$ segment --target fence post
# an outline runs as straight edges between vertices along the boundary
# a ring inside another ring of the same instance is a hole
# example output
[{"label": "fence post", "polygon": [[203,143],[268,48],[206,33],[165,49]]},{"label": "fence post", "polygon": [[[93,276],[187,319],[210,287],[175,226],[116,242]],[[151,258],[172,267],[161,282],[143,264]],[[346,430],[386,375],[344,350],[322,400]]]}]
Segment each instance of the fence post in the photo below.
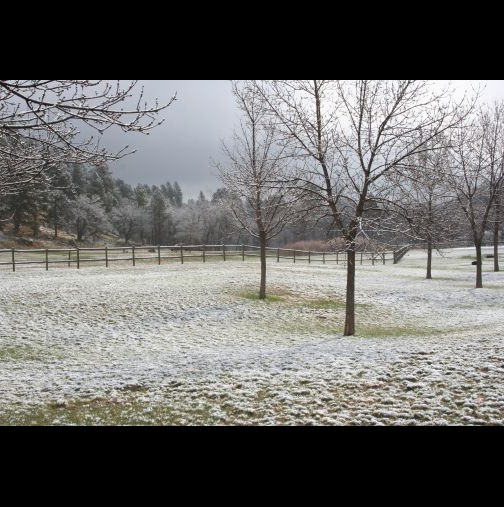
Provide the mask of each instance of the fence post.
[{"label": "fence post", "polygon": [[11,250],[12,262],[12,267],[14,273],[15,271],[15,250],[13,247]]},{"label": "fence post", "polygon": [[383,261],[383,265],[385,265],[385,251],[382,255]]},{"label": "fence post", "polygon": [[132,249],[132,261],[134,267],[135,265],[135,247],[133,244]]},{"label": "fence post", "polygon": [[245,246],[246,245],[242,244],[242,262],[244,262],[245,258]]},{"label": "fence post", "polygon": [[226,259],[225,250],[225,246],[223,243],[222,247],[223,251],[223,258],[224,262]]},{"label": "fence post", "polygon": [[372,266],[374,266],[374,260],[375,262],[374,254],[372,254]]},{"label": "fence post", "polygon": [[396,264],[397,260],[396,262],[396,252],[394,249],[393,254],[393,264]]},{"label": "fence post", "polygon": [[181,264],[185,263],[184,262],[183,251],[183,247],[184,246],[180,245],[180,252]]},{"label": "fence post", "polygon": [[45,262],[46,272],[48,269],[48,250],[46,247],[45,254]]},{"label": "fence post", "polygon": [[338,251],[336,251],[336,263],[337,265],[339,261],[338,260]]},{"label": "fence post", "polygon": [[323,264],[325,264],[325,252],[323,252]]},{"label": "fence post", "polygon": [[207,262],[206,261],[205,256],[205,245],[202,246],[202,251],[203,263]]},{"label": "fence post", "polygon": [[70,267],[71,263],[71,251],[69,248],[68,253],[68,267]]},{"label": "fence post", "polygon": [[277,248],[277,263],[279,262],[280,254],[280,250],[281,249]]},{"label": "fence post", "polygon": [[363,253],[361,250],[360,262],[361,266],[363,263]]},{"label": "fence post", "polygon": [[309,249],[308,254],[308,261],[310,265],[311,263],[311,252]]},{"label": "fence post", "polygon": [[80,250],[77,246],[76,252],[77,256],[77,269],[81,268],[80,267]]},{"label": "fence post", "polygon": [[105,247],[105,260],[106,266],[108,269],[108,249],[106,245]]},{"label": "fence post", "polygon": [[297,262],[296,261],[296,251],[294,248],[293,253],[293,263]]},{"label": "fence post", "polygon": [[158,245],[158,265],[162,264],[161,263],[160,247],[159,243]]}]

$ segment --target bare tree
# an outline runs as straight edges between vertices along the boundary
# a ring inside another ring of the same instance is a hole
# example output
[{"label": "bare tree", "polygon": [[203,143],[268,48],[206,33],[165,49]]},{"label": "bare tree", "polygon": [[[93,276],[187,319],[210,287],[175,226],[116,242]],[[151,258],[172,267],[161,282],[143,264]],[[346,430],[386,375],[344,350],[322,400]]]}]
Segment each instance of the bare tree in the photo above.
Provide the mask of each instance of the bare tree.
[{"label": "bare tree", "polygon": [[118,206],[113,209],[111,215],[111,219],[112,223],[119,234],[124,238],[125,244],[128,244],[131,238],[136,231],[141,221],[142,210],[136,206],[133,200],[127,199],[123,199]]},{"label": "bare tree", "polygon": [[491,214],[504,181],[504,102],[495,102],[492,107],[484,106],[457,131],[453,141],[451,183],[456,192],[458,201],[470,225],[476,252],[476,288],[482,288],[482,254],[481,250],[485,232],[490,222]]},{"label": "bare tree", "polygon": [[427,252],[426,279],[432,279],[432,257],[433,249],[440,251],[442,243],[456,238],[460,233],[460,215],[455,195],[448,182],[447,174],[448,170],[448,148],[442,143],[428,151],[417,153],[404,164],[402,170],[391,177],[394,187],[392,196],[393,200],[393,210],[400,219],[397,224],[399,229],[403,226],[400,232],[410,239],[424,241]]},{"label": "bare tree", "polygon": [[[68,163],[87,163],[98,166],[108,160],[120,158],[128,153],[127,146],[118,152],[113,153],[100,146],[100,135],[114,125],[126,132],[147,132],[164,121],[158,119],[158,114],[175,100],[175,95],[165,104],[160,105],[157,101],[149,105],[144,101],[142,88],[131,108],[125,108],[123,103],[131,101],[137,82],[133,81],[128,84],[99,80],[0,80],[0,196],[19,192],[31,184],[47,181],[50,169]],[[78,129],[79,125],[86,125],[98,134],[84,139]]]},{"label": "bare tree", "polygon": [[502,208],[504,204],[503,200],[504,186],[504,179],[496,193],[493,208],[493,222],[492,226],[493,230],[493,240],[494,272],[500,271],[499,262],[499,234],[502,223],[503,210]]},{"label": "bare tree", "polygon": [[228,160],[225,165],[217,164],[220,178],[228,191],[229,209],[238,223],[250,234],[259,240],[260,250],[261,272],[259,298],[263,300],[266,296],[266,248],[268,241],[280,233],[288,222],[292,220],[295,198],[292,192],[276,183],[285,178],[284,174],[285,168],[284,147],[278,144],[278,133],[268,116],[264,101],[256,88],[247,82],[241,84],[233,82],[232,89],[237,104],[243,115],[239,128],[235,133],[231,145],[223,144],[223,151]]},{"label": "bare tree", "polygon": [[101,234],[112,229],[102,204],[97,200],[92,200],[88,197],[84,195],[80,195],[73,201],[72,206],[68,208],[67,213],[66,221],[70,230],[74,232],[77,236],[77,241],[83,241],[86,236],[94,240],[98,238]]},{"label": "bare tree", "polygon": [[[493,109],[494,121],[492,134],[489,138],[489,143],[487,140],[487,145],[491,155],[491,159],[495,159],[493,162],[497,168],[504,164],[504,101],[493,103]],[[500,271],[499,264],[499,233],[502,222],[504,200],[504,178],[494,181],[495,191],[492,217],[491,222],[493,237],[494,272]]]},{"label": "bare tree", "polygon": [[333,82],[312,80],[291,82],[279,81],[258,84],[262,93],[285,134],[294,139],[297,145],[297,155],[306,161],[304,187],[314,200],[327,208],[346,242],[347,260],[346,312],[344,335],[355,335],[355,256],[356,238],[366,225],[366,220],[376,221],[382,214],[380,203],[386,199],[389,188],[386,176],[401,166],[404,161],[416,153],[427,151],[432,140],[461,120],[454,114],[455,108],[447,102],[443,105],[444,92],[435,93],[427,81],[339,81]]}]

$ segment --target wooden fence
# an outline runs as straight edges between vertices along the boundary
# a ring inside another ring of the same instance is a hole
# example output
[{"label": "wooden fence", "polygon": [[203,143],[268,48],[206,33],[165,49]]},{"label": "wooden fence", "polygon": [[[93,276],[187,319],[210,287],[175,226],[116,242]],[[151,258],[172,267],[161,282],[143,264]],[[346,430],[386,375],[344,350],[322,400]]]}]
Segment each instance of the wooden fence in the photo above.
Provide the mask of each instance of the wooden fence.
[{"label": "wooden fence", "polygon": [[398,263],[401,259],[408,251],[411,248],[410,245],[406,245],[401,247],[393,252],[393,262],[394,264]]},{"label": "wooden fence", "polygon": [[[44,266],[47,271],[50,265],[57,265],[69,267],[75,266],[78,270],[83,264],[103,265],[107,267],[112,263],[118,262],[129,263],[134,267],[140,260],[160,264],[164,261],[174,261],[182,263],[199,259],[203,262],[215,259],[238,259],[243,261],[247,258],[260,256],[259,247],[248,245],[184,245],[162,246],[140,246],[89,248],[29,249],[0,249],[0,267],[10,266],[13,272],[20,266]],[[338,264],[346,262],[346,251],[322,252],[275,248],[267,247],[266,252],[267,258],[274,259],[278,262],[282,260],[290,260],[294,263],[299,262],[327,264],[332,263]],[[396,263],[407,250],[407,246],[395,251],[371,252],[356,252],[356,261],[362,264],[366,263],[370,264],[391,262]]]}]

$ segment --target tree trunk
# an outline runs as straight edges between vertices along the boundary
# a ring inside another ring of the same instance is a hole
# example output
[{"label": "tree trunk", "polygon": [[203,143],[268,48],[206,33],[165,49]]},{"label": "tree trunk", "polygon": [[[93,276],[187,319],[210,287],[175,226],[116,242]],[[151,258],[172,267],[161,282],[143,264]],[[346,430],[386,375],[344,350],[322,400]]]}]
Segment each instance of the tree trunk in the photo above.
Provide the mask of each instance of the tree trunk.
[{"label": "tree trunk", "polygon": [[428,223],[427,246],[427,253],[428,257],[427,260],[427,268],[426,279],[432,279],[431,269],[432,265],[432,241],[433,219],[432,204],[433,196],[433,192],[431,191],[429,192],[428,211]]},{"label": "tree trunk", "polygon": [[39,236],[39,228],[38,217],[36,216],[34,216],[32,220],[31,227],[33,232],[33,236],[36,238],[40,237]]},{"label": "tree trunk", "polygon": [[499,229],[500,223],[496,220],[494,224],[493,237],[493,244],[494,266],[494,272],[498,272],[500,270],[499,267],[499,262],[498,258],[499,252],[498,248],[499,236]]},{"label": "tree trunk", "polygon": [[259,299],[266,299],[266,236],[263,232],[260,235],[260,253],[261,273]]},{"label": "tree trunk", "polygon": [[481,288],[483,287],[482,282],[482,259],[481,246],[481,242],[479,242],[475,244],[476,250],[476,288]]},{"label": "tree trunk", "polygon": [[432,279],[431,269],[432,263],[432,243],[429,239],[428,241],[427,248],[427,268],[426,279]]},{"label": "tree trunk", "polygon": [[55,199],[54,202],[54,236],[56,240],[58,237],[58,218],[57,199]]},{"label": "tree trunk", "polygon": [[85,220],[77,219],[76,227],[77,233],[77,241],[82,241],[86,229],[86,225]]},{"label": "tree trunk", "polygon": [[13,230],[15,235],[19,235],[22,219],[20,212],[17,210],[14,212],[13,221],[14,226]]},{"label": "tree trunk", "polygon": [[346,311],[344,332],[344,336],[350,336],[355,334],[355,249],[353,248],[347,251],[347,274],[346,297]]}]

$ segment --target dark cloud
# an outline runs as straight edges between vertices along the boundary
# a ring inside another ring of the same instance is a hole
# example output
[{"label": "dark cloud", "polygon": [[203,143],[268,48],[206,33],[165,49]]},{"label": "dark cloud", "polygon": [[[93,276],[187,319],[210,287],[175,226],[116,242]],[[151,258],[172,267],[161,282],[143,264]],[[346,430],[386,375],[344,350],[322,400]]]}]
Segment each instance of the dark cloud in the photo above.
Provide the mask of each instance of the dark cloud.
[{"label": "dark cloud", "polygon": [[196,197],[201,189],[210,195],[219,185],[215,170],[211,165],[211,159],[219,160],[221,156],[220,139],[229,137],[238,118],[234,104],[230,81],[142,81],[147,101],[157,97],[160,102],[166,102],[177,91],[177,100],[164,112],[165,122],[148,135],[134,134],[125,135],[120,132],[111,132],[107,139],[107,145],[117,150],[127,144],[131,147],[137,149],[136,153],[109,164],[114,175],[132,184],[140,183],[155,184],[178,181],[182,188],[185,197]]}]

